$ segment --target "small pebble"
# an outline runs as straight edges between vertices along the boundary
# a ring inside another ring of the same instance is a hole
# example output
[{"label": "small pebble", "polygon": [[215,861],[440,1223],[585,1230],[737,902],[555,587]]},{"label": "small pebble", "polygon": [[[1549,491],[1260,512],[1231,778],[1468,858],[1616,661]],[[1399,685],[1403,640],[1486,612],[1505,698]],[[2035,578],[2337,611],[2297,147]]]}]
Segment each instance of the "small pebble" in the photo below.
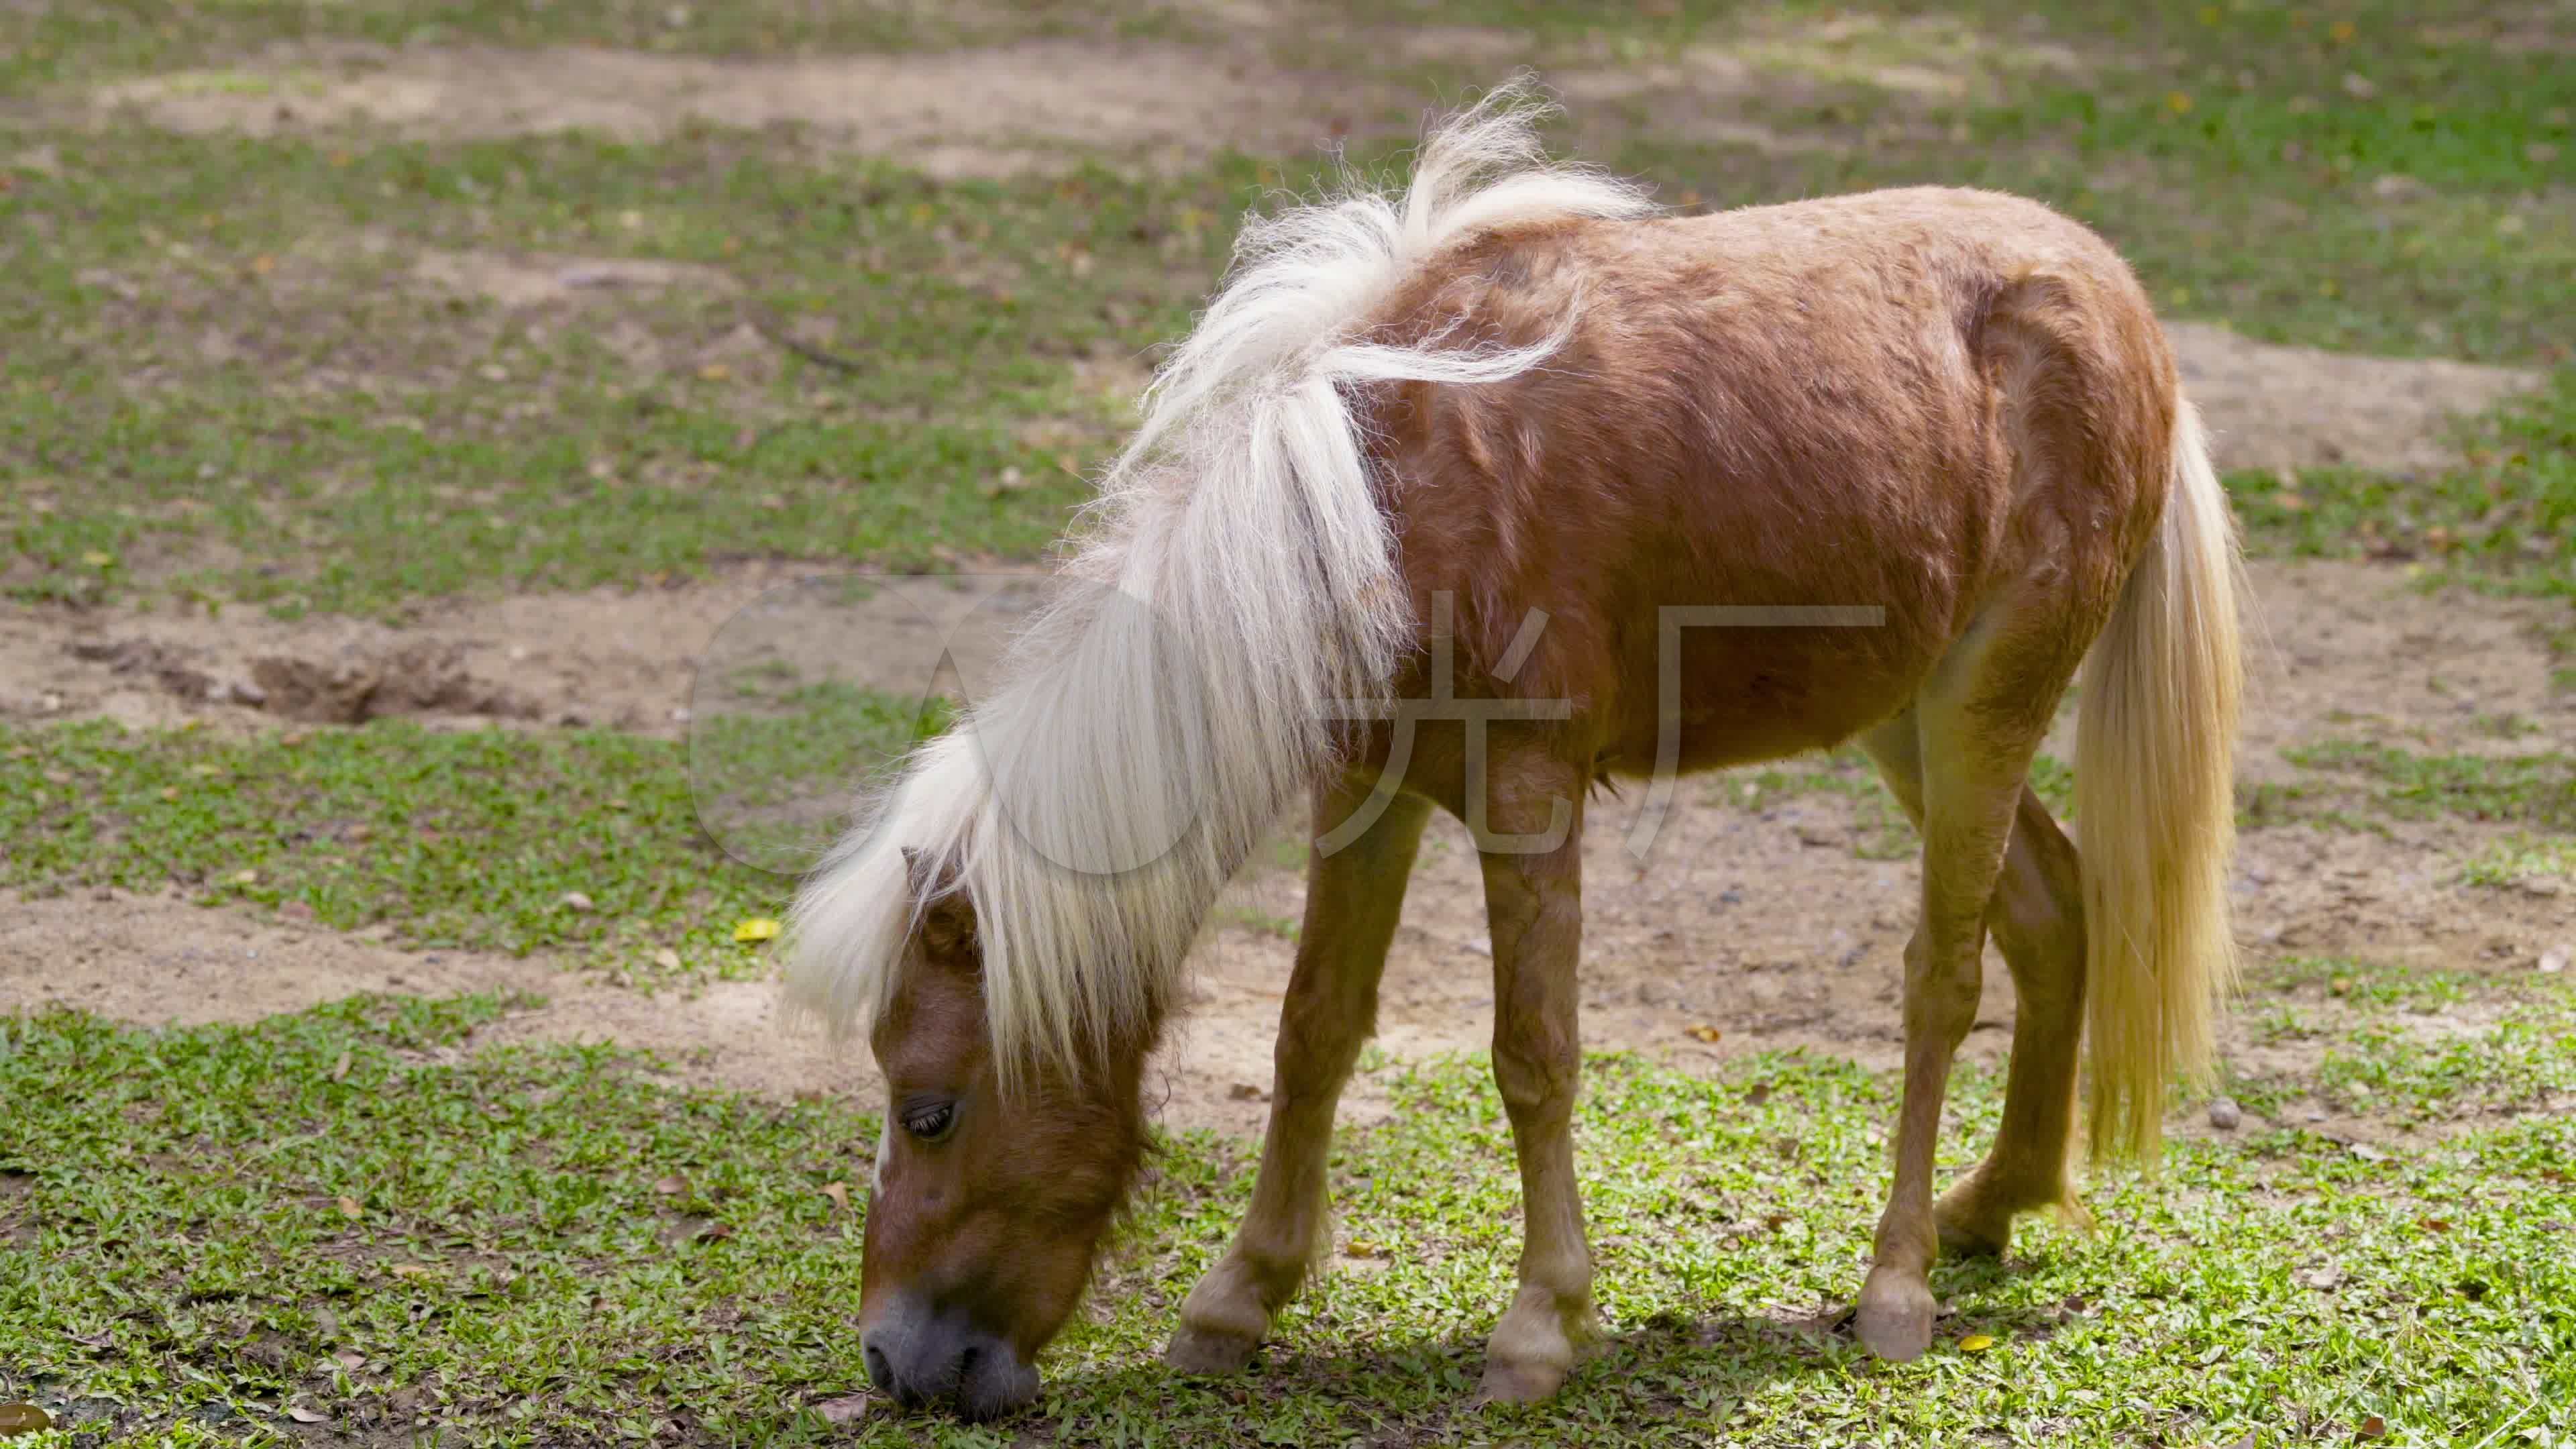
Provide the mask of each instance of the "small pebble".
[{"label": "small pebble", "polygon": [[2543,952],[2536,963],[2536,969],[2543,974],[2557,974],[2565,971],[2570,963],[2571,951],[2569,947],[2562,945]]},{"label": "small pebble", "polygon": [[2222,1096],[2211,1101],[2207,1109],[2207,1118],[2213,1128],[2223,1131],[2233,1131],[2240,1125],[2242,1118],[2241,1108],[2231,1098]]}]

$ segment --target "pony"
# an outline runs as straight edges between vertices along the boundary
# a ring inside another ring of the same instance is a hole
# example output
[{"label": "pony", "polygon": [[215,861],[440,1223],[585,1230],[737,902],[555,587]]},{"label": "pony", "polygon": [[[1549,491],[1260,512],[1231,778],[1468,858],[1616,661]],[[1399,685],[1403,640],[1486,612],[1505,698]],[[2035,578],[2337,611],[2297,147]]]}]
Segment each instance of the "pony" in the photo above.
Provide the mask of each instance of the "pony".
[{"label": "pony", "polygon": [[[1577,997],[1583,813],[1596,785],[1765,760],[1857,739],[1922,835],[1920,919],[1903,954],[1903,1074],[1889,1191],[1853,1322],[1874,1354],[1904,1361],[1930,1344],[1936,1253],[2000,1253],[2018,1215],[2050,1207],[2083,1220],[2071,1172],[2080,1094],[2095,1156],[2154,1159],[2168,1084],[2204,1076],[2234,951],[2227,915],[2241,571],[2229,512],[2148,297],[2108,243],[2036,202],[1966,189],[1902,189],[1697,215],[1666,214],[1632,183],[1548,158],[1534,127],[1547,108],[1516,83],[1434,127],[1401,190],[1358,183],[1245,226],[1228,280],[1161,367],[1065,563],[1066,590],[1013,641],[997,686],[912,757],[802,886],[790,916],[789,1003],[869,1042],[889,1092],[863,1239],[861,1342],[870,1379],[902,1400],[997,1416],[1037,1395],[1036,1356],[1075,1308],[1148,1145],[1139,1084],[1219,891],[1283,814],[1308,806],[1316,835],[1258,1179],[1238,1236],[1184,1302],[1166,1361],[1189,1375],[1242,1369],[1325,1245],[1327,1147],[1338,1096],[1363,1045],[1417,842],[1434,807],[1466,820],[1480,856],[1495,975],[1492,1069],[1512,1127],[1525,1212],[1517,1291],[1490,1337],[1481,1395],[1521,1403],[1553,1394],[1598,1326],[1570,1122],[1579,1084]],[[1971,1024],[1989,932],[2018,989],[2005,1107],[1990,1155],[1936,1198],[1935,1141],[1952,1056]],[[2025,782],[2035,752],[2081,667],[2073,842]]]}]

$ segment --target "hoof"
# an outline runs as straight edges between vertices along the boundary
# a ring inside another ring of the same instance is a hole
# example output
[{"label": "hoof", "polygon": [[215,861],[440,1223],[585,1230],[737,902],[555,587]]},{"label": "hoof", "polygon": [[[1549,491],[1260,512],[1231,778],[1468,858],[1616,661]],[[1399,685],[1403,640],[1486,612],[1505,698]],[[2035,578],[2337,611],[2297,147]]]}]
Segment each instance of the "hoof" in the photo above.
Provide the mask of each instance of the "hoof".
[{"label": "hoof", "polygon": [[1859,1338],[1875,1357],[1888,1362],[1908,1362],[1922,1355],[1930,1346],[1936,1302],[1920,1275],[1903,1275],[1875,1268],[1866,1282],[1857,1308],[1856,1327]]},{"label": "hoof", "polygon": [[1188,1376],[1219,1376],[1237,1373],[1247,1368],[1259,1346],[1259,1338],[1218,1330],[1185,1326],[1176,1332],[1165,1352],[1164,1361],[1169,1368]]},{"label": "hoof", "polygon": [[1546,1363],[1493,1360],[1489,1362],[1483,1374],[1477,1398],[1479,1403],[1534,1404],[1553,1397],[1568,1373],[1564,1367]]}]

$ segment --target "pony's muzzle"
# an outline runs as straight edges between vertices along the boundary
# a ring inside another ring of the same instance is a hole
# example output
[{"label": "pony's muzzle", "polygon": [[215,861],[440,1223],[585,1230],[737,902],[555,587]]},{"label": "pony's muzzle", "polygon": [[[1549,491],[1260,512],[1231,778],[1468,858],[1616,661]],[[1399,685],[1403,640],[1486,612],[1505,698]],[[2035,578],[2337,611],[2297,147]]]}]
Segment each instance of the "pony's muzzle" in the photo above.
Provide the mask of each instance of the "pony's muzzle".
[{"label": "pony's muzzle", "polygon": [[975,1327],[962,1313],[933,1311],[900,1303],[862,1334],[863,1353],[870,1381],[909,1408],[950,1400],[962,1418],[991,1419],[1025,1406],[1038,1395],[1038,1374],[1000,1337]]}]

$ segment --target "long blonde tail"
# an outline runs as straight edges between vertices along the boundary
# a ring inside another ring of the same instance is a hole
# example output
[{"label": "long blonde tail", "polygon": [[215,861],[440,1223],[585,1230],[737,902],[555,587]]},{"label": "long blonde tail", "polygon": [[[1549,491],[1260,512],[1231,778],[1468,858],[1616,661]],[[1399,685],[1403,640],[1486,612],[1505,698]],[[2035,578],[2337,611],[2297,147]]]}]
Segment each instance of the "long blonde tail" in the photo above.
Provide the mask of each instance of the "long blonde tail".
[{"label": "long blonde tail", "polygon": [[2087,663],[2082,689],[2075,792],[2087,943],[2087,1017],[2090,1141],[2096,1159],[2133,1155],[2152,1164],[2159,1152],[2166,1089],[2172,1080],[2206,1081],[2213,1057],[2215,1016],[2237,972],[2227,889],[2234,833],[2233,762],[2241,686],[2239,603],[2242,574],[2228,503],[2209,459],[2197,411],[2183,399],[2174,426],[2169,493],[2158,534],[2139,561]]}]

